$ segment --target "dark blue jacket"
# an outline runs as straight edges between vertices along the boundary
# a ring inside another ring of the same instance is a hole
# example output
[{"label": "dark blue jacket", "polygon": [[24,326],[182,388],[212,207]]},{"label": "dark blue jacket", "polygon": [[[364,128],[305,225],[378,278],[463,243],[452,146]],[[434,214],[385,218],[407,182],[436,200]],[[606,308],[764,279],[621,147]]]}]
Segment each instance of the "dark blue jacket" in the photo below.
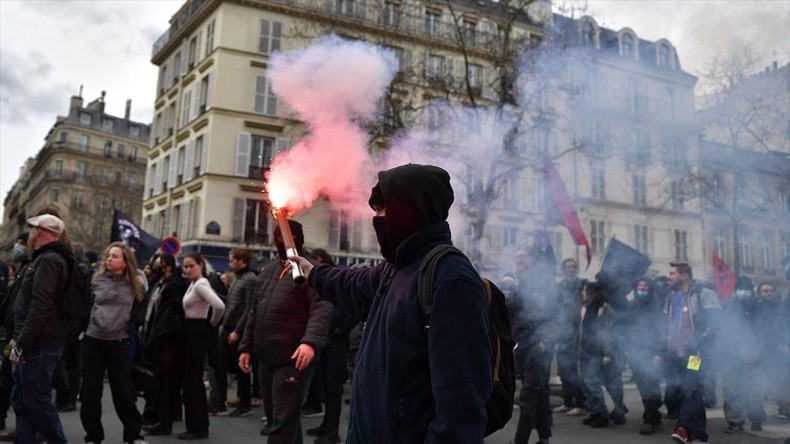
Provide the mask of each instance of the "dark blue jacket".
[{"label": "dark blue jacket", "polygon": [[340,309],[366,321],[354,376],[347,444],[452,443],[481,443],[487,418],[485,406],[492,389],[491,353],[485,295],[480,278],[466,257],[447,254],[437,266],[429,333],[425,331],[424,318],[415,292],[419,265],[425,254],[436,245],[451,243],[450,229],[445,221],[424,229],[407,238],[399,245],[395,259],[367,269],[343,269],[320,265],[309,274],[309,284]]}]

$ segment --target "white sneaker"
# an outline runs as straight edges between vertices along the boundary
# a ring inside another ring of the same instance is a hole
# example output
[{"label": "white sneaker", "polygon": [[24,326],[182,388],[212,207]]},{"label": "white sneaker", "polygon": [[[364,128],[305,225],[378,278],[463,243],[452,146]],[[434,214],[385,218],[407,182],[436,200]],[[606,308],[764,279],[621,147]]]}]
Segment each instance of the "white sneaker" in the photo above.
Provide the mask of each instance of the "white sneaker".
[{"label": "white sneaker", "polygon": [[567,411],[566,414],[569,416],[579,416],[584,415],[585,411],[581,408],[576,407]]},{"label": "white sneaker", "polygon": [[134,440],[132,444],[148,444],[147,442],[142,439],[137,439],[139,440]]},{"label": "white sneaker", "polygon": [[561,406],[554,408],[553,411],[555,413],[564,413],[570,410],[571,408],[564,405],[561,405]]}]

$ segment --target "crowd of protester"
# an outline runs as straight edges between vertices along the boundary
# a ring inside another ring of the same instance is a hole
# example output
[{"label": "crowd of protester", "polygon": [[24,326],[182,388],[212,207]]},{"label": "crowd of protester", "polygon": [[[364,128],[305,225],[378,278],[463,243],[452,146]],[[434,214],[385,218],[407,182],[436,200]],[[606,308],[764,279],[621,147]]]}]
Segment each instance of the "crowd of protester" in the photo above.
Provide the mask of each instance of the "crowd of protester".
[{"label": "crowd of protester", "polygon": [[[289,220],[296,245],[307,269],[321,265],[307,287],[293,284],[279,228],[274,232],[281,259],[258,265],[255,251],[241,246],[230,250],[227,271],[214,271],[199,253],[187,253],[178,264],[174,256],[162,253],[139,267],[131,249],[121,242],[110,243],[101,256],[76,254],[60,219],[50,211],[28,220],[32,231],[20,234],[11,253],[16,267],[3,284],[0,309],[5,347],[0,376],[0,440],[30,441],[34,435],[49,442],[66,442],[58,414],[78,409],[87,443],[106,440],[102,424],[102,394],[106,374],[125,442],[144,444],[143,435],[171,435],[175,421],[185,420],[181,440],[208,439],[210,416],[245,417],[262,404],[264,424],[260,432],[274,442],[301,442],[301,416],[324,416],[319,426],[305,431],[318,444],[341,443],[340,423],[344,384],[351,378],[362,325],[360,318],[331,304],[316,291],[350,286],[326,250],[301,251],[304,239],[300,224]],[[780,419],[790,417],[790,310],[772,283],[757,283],[740,276],[733,295],[722,295],[695,280],[688,264],[671,264],[668,277],[641,277],[632,283],[626,298],[613,289],[612,277],[599,273],[594,280],[579,279],[576,259],[564,259],[557,268],[548,243],[516,250],[515,273],[498,280],[511,310],[517,369],[521,382],[514,444],[528,444],[534,428],[541,444],[551,441],[553,415],[579,416],[582,424],[596,429],[625,423],[629,409],[624,402],[623,376],[628,368],[642,399],[642,423],[638,433],[649,436],[669,421],[675,442],[707,443],[705,409],[716,405],[715,384],[720,377],[727,433],[763,430],[766,398],[777,404]],[[69,261],[83,261],[86,273],[92,273],[93,309],[78,334],[69,334],[53,311],[52,297],[67,277]],[[562,384],[561,404],[552,408],[549,395],[552,361]],[[4,422],[13,406],[16,418],[16,430]],[[142,412],[135,405],[138,395],[146,399]],[[235,384],[235,398],[228,399],[229,381]]]},{"label": "crowd of protester", "polygon": [[[674,442],[708,443],[706,410],[717,405],[715,383],[720,379],[727,433],[742,433],[747,422],[752,431],[762,431],[766,421],[765,400],[776,404],[778,418],[786,420],[790,414],[790,308],[772,283],[755,283],[746,276],[738,277],[734,294],[717,294],[712,287],[695,280],[690,266],[683,263],[671,263],[668,276],[637,278],[624,297],[617,289],[617,277],[599,273],[590,281],[578,278],[578,263],[573,259],[563,259],[560,268],[562,278],[556,283],[545,277],[553,275],[553,254],[539,244],[532,247],[519,248],[515,254],[516,274],[502,277],[500,284],[507,298],[518,343],[516,361],[521,380],[519,421],[513,444],[528,444],[531,428],[537,431],[540,444],[548,444],[551,436],[552,414],[587,415],[580,423],[593,428],[624,424],[628,410],[623,400],[623,374],[630,368],[630,381],[636,384],[642,403],[642,423],[638,432],[643,435],[653,434],[667,421]],[[552,409],[548,406],[549,368],[553,355],[562,386],[562,404]],[[607,405],[604,388],[612,403]]]}]

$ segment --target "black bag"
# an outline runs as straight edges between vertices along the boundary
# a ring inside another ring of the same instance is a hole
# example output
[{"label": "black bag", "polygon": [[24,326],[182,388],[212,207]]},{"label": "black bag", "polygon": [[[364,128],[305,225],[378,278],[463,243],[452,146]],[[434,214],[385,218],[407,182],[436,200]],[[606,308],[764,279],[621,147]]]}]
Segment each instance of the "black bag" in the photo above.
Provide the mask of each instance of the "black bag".
[{"label": "black bag", "polygon": [[69,337],[77,335],[86,328],[93,304],[93,298],[91,284],[92,272],[85,264],[79,261],[72,261],[68,258],[64,258],[67,264],[69,272],[69,277],[67,285],[57,305],[61,317],[65,322],[67,326],[67,336]]},{"label": "black bag", "polygon": [[[513,353],[517,343],[512,335],[510,316],[503,292],[486,278],[481,278],[487,294],[489,326],[488,333],[492,348],[491,366],[493,371],[493,390],[490,397],[486,403],[486,409],[488,417],[485,432],[487,436],[504,427],[512,417],[516,380],[516,374]],[[417,282],[418,298],[424,313],[427,331],[433,299],[433,285],[435,278],[436,267],[441,257],[448,253],[464,255],[461,251],[450,245],[440,245],[431,250],[425,257],[420,266]]]}]

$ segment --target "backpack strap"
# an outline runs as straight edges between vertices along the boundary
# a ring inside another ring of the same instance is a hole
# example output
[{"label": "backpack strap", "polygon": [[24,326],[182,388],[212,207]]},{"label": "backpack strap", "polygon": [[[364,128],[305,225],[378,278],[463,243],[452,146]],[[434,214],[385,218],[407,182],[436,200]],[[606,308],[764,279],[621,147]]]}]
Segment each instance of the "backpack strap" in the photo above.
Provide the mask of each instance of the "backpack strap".
[{"label": "backpack strap", "polygon": [[462,251],[451,245],[443,244],[435,247],[426,254],[423,259],[419,268],[417,279],[417,295],[422,311],[424,317],[426,334],[429,329],[429,320],[432,308],[433,298],[433,286],[435,279],[436,270],[439,260],[445,255],[450,253],[464,255]]},{"label": "backpack strap", "polygon": [[[495,353],[495,362],[493,370],[493,381],[495,385],[500,383],[499,375],[499,371],[501,359],[501,343],[497,334],[496,348]],[[487,297],[487,307],[490,307],[492,300],[493,296],[493,292],[490,280],[486,278],[482,278],[483,283],[486,291]],[[493,319],[489,310],[489,322],[493,324]]]}]

